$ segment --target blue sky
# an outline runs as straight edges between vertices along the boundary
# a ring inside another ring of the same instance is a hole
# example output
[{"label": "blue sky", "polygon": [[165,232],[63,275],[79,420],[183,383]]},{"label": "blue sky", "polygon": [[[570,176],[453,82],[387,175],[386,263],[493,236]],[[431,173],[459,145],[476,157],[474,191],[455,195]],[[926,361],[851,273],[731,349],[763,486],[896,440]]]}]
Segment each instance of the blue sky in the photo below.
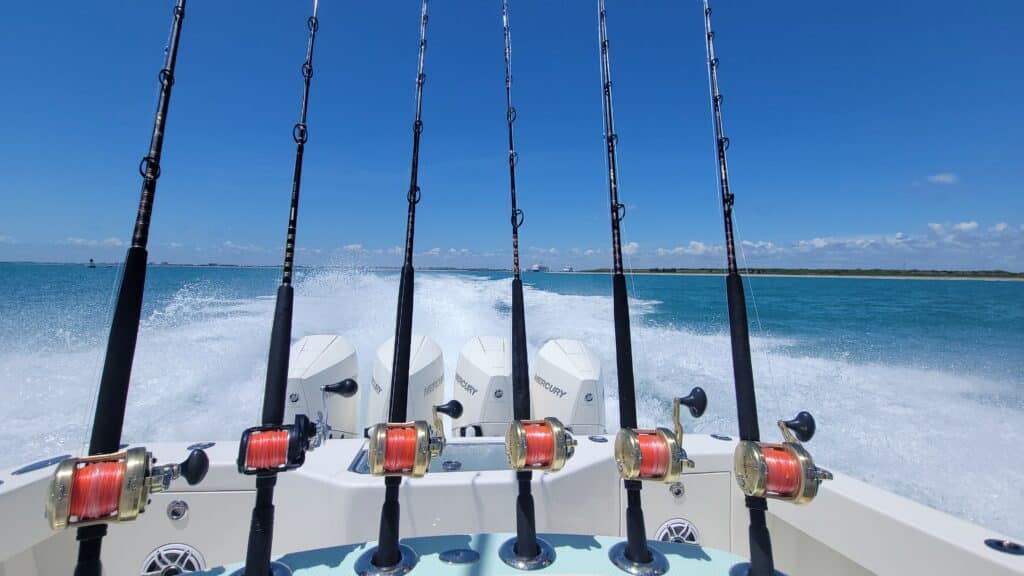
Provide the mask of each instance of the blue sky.
[{"label": "blue sky", "polygon": [[[719,1],[714,4],[725,118],[740,235],[749,266],[864,266],[1024,269],[1024,87],[1021,1],[900,1],[893,4]],[[136,210],[140,180],[135,167],[147,149],[172,1],[12,3],[0,23],[0,126],[0,260],[113,261],[122,257]],[[191,2],[186,18],[150,241],[152,260],[277,264],[281,257],[294,150],[290,135],[298,111],[309,2]],[[404,233],[418,28],[418,1],[365,2],[322,0],[298,238],[300,263],[345,262],[395,264]],[[632,266],[723,266],[724,260],[707,91],[702,12],[699,1],[608,0],[622,199],[628,206],[623,234]],[[527,215],[522,240],[525,262],[586,267],[608,265],[610,241],[602,134],[595,1],[511,0],[520,202]],[[436,0],[431,2],[417,237],[417,265],[510,265],[500,0]]]}]

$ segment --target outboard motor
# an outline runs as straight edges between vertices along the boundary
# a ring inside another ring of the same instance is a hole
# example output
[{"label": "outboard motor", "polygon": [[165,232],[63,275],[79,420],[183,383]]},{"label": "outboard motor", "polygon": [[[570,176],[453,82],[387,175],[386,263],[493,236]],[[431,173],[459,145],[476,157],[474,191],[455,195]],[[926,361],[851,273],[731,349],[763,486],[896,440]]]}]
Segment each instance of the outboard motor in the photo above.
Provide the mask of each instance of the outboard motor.
[{"label": "outboard motor", "polygon": [[513,417],[511,370],[511,347],[506,339],[493,336],[482,336],[474,338],[465,344],[460,353],[455,374],[454,399],[459,401],[463,407],[462,416],[453,420],[453,436],[504,436]]},{"label": "outboard motor", "polygon": [[330,436],[335,438],[354,437],[359,436],[359,396],[351,394],[359,374],[357,351],[345,337],[338,335],[310,335],[302,338],[291,347],[287,389],[288,393],[284,421],[288,422],[294,420],[296,415],[303,414],[314,422],[320,417],[329,428]]},{"label": "outboard motor", "polygon": [[602,434],[606,433],[604,393],[601,378],[600,360],[581,341],[569,339],[556,339],[548,342],[540,349],[534,363],[534,373],[530,383],[532,411],[534,417],[555,417],[576,435]]},{"label": "outboard motor", "polygon": [[[444,364],[442,350],[434,340],[428,336],[412,334],[410,353],[407,421],[424,421],[431,422],[433,418],[432,407],[443,403],[444,389]],[[365,389],[368,396],[366,423],[388,422],[394,346],[394,338],[391,337],[377,349],[371,385]]]}]

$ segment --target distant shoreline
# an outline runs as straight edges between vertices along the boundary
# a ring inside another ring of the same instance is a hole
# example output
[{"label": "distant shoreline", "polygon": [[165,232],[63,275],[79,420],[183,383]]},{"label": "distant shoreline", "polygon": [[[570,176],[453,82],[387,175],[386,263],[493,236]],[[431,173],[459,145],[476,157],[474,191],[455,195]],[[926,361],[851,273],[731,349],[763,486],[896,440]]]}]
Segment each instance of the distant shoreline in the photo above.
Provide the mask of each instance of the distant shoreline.
[{"label": "distant shoreline", "polygon": [[[903,270],[881,269],[800,269],[766,268],[742,270],[742,274],[748,276],[791,278],[855,278],[876,279],[969,280],[1024,281],[1024,274],[999,270],[954,271],[948,270]],[[627,269],[625,274],[659,276],[724,276],[727,272],[722,269],[701,269],[656,268],[652,269]],[[603,268],[569,272],[550,272],[561,274],[611,274],[611,269]]]},{"label": "distant shoreline", "polygon": [[[971,280],[1024,281],[1024,272],[1011,272],[1000,270],[909,270],[887,269],[849,269],[754,268],[740,271],[743,275],[752,276],[788,278],[869,278],[874,279]],[[659,276],[725,276],[725,270],[714,268],[637,268],[625,270],[625,274]],[[152,267],[218,268],[257,269],[279,268],[279,265],[262,265],[219,263],[194,264],[184,263],[159,262],[148,264]],[[460,268],[454,267],[424,267],[417,269],[432,272],[469,272],[512,273],[509,269],[473,267]],[[609,275],[611,270],[607,268],[572,271],[549,270],[543,274]],[[77,266],[87,267],[88,263],[13,261],[5,261],[0,264],[23,264]],[[368,266],[364,269],[384,271],[398,271],[398,266]],[[95,262],[96,267],[120,266],[121,262]],[[328,268],[333,266],[296,266],[303,269]]]}]

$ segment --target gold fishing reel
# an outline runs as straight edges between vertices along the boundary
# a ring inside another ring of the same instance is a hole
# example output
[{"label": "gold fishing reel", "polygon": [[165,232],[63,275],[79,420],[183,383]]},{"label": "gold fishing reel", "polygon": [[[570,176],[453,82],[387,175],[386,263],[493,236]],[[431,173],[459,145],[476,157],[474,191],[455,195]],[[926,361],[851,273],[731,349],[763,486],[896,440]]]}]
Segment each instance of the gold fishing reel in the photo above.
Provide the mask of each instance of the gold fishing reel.
[{"label": "gold fishing reel", "polygon": [[739,441],[734,456],[734,469],[737,482],[742,492],[747,496],[778,499],[802,505],[810,502],[816,497],[821,481],[834,479],[832,473],[815,465],[810,454],[803,446],[801,442],[809,441],[813,436],[816,428],[813,416],[805,410],[789,421],[777,421],[785,442],[780,444],[748,441]]},{"label": "gold fishing reel", "polygon": [[551,416],[542,420],[518,420],[511,423],[505,437],[505,450],[511,468],[518,471],[529,470],[556,472],[562,469],[574,453],[577,442],[559,420]]},{"label": "gold fishing reel", "polygon": [[678,480],[684,469],[694,467],[694,462],[689,459],[683,446],[683,428],[680,415],[680,405],[687,406],[692,416],[698,418],[703,415],[707,405],[707,396],[701,387],[695,387],[687,397],[673,399],[673,413],[674,431],[661,427],[654,429],[639,429],[623,428],[617,434],[614,449],[615,459],[622,478],[628,480],[645,480],[672,483]]},{"label": "gold fishing reel", "polygon": [[209,459],[203,450],[193,450],[184,462],[154,467],[156,460],[143,446],[114,453],[67,459],[58,464],[51,482],[46,507],[46,516],[53,530],[103,523],[131,521],[144,511],[150,494],[167,490],[173,480],[183,476],[190,485],[198,484],[205,476],[209,467]]},{"label": "gold fishing reel", "polygon": [[368,453],[368,462],[371,474],[377,476],[404,476],[416,478],[422,477],[427,473],[432,459],[440,456],[447,445],[440,414],[444,414],[456,419],[462,415],[462,404],[454,400],[445,404],[432,407],[433,427],[423,420],[401,423],[378,423],[369,430]]}]

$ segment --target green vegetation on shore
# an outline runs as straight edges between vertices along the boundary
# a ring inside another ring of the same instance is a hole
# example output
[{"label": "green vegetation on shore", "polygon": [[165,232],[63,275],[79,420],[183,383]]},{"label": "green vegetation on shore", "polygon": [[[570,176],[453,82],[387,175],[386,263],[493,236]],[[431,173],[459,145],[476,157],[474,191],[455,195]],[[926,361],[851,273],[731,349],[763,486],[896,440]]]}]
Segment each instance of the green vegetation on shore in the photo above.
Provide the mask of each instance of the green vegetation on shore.
[{"label": "green vegetation on shore", "polygon": [[[811,276],[877,277],[942,278],[973,278],[1024,279],[1024,273],[995,270],[971,270],[967,271],[955,270],[881,269],[876,268],[864,269],[818,269],[796,268],[751,268],[741,271],[746,275]],[[627,273],[659,274],[725,275],[726,270],[720,268],[636,268],[627,270]],[[601,268],[580,271],[590,273],[611,273],[609,268]]]}]

